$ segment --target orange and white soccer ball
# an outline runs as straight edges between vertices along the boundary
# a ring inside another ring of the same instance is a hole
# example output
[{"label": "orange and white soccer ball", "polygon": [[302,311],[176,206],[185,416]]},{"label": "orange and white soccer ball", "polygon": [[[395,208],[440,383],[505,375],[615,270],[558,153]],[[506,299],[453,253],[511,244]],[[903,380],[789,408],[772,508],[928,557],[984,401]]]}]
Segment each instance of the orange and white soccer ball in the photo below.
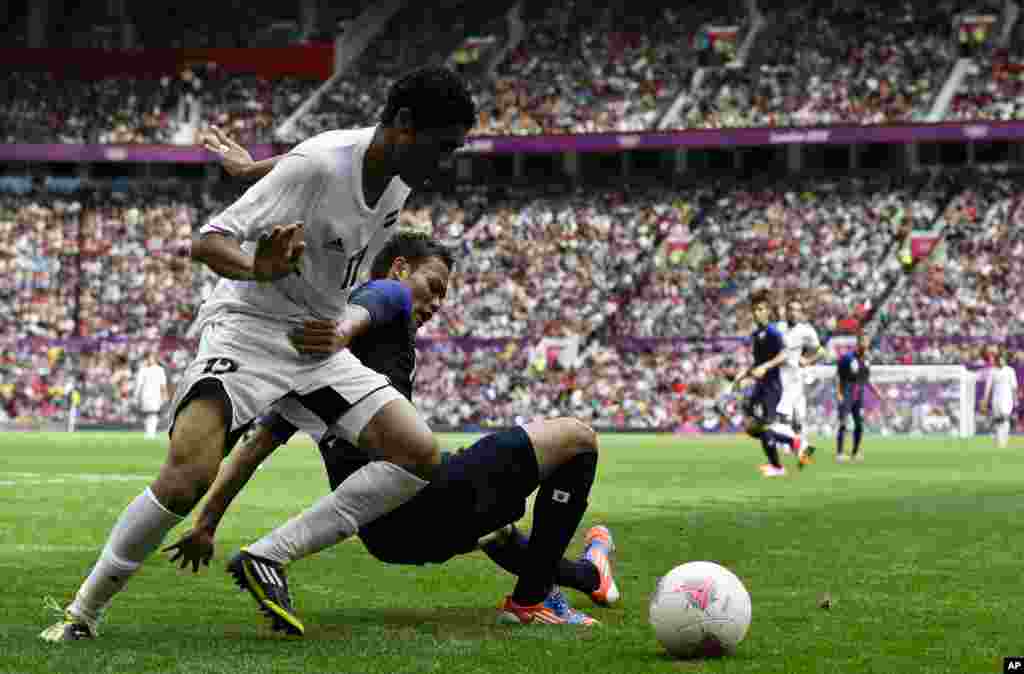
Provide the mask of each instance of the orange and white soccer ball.
[{"label": "orange and white soccer ball", "polygon": [[738,577],[726,568],[712,562],[698,561],[677,566],[659,580],[650,602],[649,619],[658,640],[669,653],[677,657],[715,657],[733,653],[746,634],[750,625],[752,608],[750,595]]}]

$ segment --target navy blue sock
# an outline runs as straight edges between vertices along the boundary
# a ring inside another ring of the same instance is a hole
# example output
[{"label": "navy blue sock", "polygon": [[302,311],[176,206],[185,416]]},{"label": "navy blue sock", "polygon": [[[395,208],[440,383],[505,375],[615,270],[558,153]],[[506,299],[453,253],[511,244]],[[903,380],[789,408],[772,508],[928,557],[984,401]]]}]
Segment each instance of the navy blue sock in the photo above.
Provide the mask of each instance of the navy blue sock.
[{"label": "navy blue sock", "polygon": [[775,440],[770,436],[770,432],[765,432],[760,438],[763,449],[768,459],[769,463],[777,468],[781,468],[782,466]]},{"label": "navy blue sock", "polygon": [[837,436],[837,455],[842,455],[844,450],[845,432],[845,427],[841,425],[839,428]]},{"label": "navy blue sock", "polygon": [[555,583],[558,565],[586,510],[590,490],[596,473],[597,453],[587,452],[575,456],[556,469],[553,474],[542,482],[535,499],[533,525],[527,546],[528,556],[525,567],[519,577],[512,596],[515,602],[522,606],[537,604],[543,601]]},{"label": "navy blue sock", "polygon": [[[528,538],[517,530],[510,536],[497,538],[486,543],[481,548],[496,564],[513,575],[519,576],[527,566],[528,552]],[[587,594],[596,591],[600,585],[600,575],[595,565],[585,560],[570,560],[563,557],[558,563],[555,582],[559,586],[568,587]]]}]

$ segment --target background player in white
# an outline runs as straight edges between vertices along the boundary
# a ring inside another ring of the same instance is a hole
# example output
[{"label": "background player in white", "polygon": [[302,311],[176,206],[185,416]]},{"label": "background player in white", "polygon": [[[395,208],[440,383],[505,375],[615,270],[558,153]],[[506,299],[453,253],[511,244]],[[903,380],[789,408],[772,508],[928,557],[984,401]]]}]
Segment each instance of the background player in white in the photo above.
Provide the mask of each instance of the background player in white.
[{"label": "background player in white", "polygon": [[300,394],[322,389],[327,392],[314,411],[327,423],[337,423],[350,443],[380,450],[374,455],[388,460],[371,462],[290,523],[297,554],[310,554],[355,533],[359,527],[405,502],[422,489],[440,461],[438,443],[413,406],[388,384],[386,377],[366,367],[346,349],[352,319],[345,315],[349,292],[397,228],[398,215],[413,185],[420,186],[437,172],[439,161],[461,146],[475,119],[475,107],[465,85],[447,68],[424,68],[399,79],[392,87],[377,127],[323,133],[299,144],[231,206],[201,229],[191,256],[224,277],[201,308],[194,329],[202,334],[197,355],[176,390],[169,454],[156,480],[123,511],[99,559],[60,621],[39,635],[50,642],[93,638],[102,611],[174,526],[192,510],[215,479],[222,458],[244,426],[274,401],[293,390]]},{"label": "background player in white", "polygon": [[150,353],[146,357],[143,365],[137,374],[133,393],[133,397],[144,419],[144,430],[146,439],[156,439],[159,419],[159,412],[164,403],[168,400],[168,393],[166,373],[160,364],[156,353]]},{"label": "background player in white", "polygon": [[824,353],[816,330],[807,322],[803,302],[797,298],[790,298],[785,305],[785,319],[783,327],[786,356],[781,368],[783,394],[777,411],[784,418],[788,418],[799,439],[800,467],[804,466],[815,452],[815,448],[809,445],[803,431],[807,410],[805,370],[819,360]]},{"label": "background player in white", "polygon": [[982,401],[981,410],[984,415],[991,408],[996,443],[999,448],[1007,447],[1016,397],[1020,389],[1015,369],[1009,366],[1006,351],[1002,349],[996,349],[993,366],[989,372]]}]

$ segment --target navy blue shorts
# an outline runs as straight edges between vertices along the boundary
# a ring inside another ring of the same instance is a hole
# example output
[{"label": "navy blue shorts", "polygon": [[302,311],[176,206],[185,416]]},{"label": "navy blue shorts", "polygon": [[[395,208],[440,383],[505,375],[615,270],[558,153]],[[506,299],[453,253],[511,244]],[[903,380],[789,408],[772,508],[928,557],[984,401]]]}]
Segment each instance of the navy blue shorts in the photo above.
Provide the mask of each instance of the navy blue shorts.
[{"label": "navy blue shorts", "polygon": [[853,416],[855,421],[862,418],[863,400],[854,398],[852,394],[844,394],[844,399],[840,404],[838,410],[838,416],[841,423],[849,415]]},{"label": "navy blue shorts", "polygon": [[779,379],[759,379],[751,391],[745,405],[745,412],[753,421],[762,426],[767,426],[775,422],[778,416],[777,409],[782,397],[782,385]]},{"label": "navy blue shorts", "polygon": [[539,471],[534,450],[526,432],[519,427],[483,438],[472,446],[456,454],[441,468],[440,475],[411,500],[390,513],[362,528],[359,535],[370,553],[381,561],[394,564],[413,564],[442,563],[455,556],[474,551],[480,538],[523,517],[526,511],[526,500],[539,485]]}]

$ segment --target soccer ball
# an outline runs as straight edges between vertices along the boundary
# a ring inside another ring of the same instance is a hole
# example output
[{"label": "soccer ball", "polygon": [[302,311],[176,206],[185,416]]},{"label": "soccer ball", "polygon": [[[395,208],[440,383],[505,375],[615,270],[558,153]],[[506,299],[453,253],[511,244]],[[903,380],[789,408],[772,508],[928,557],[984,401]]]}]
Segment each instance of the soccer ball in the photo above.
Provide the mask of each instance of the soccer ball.
[{"label": "soccer ball", "polygon": [[658,640],[669,653],[677,657],[716,657],[734,652],[747,633],[751,619],[751,601],[749,593],[737,576],[727,569],[713,562],[697,561],[677,566],[659,580],[650,602],[649,619]]}]

